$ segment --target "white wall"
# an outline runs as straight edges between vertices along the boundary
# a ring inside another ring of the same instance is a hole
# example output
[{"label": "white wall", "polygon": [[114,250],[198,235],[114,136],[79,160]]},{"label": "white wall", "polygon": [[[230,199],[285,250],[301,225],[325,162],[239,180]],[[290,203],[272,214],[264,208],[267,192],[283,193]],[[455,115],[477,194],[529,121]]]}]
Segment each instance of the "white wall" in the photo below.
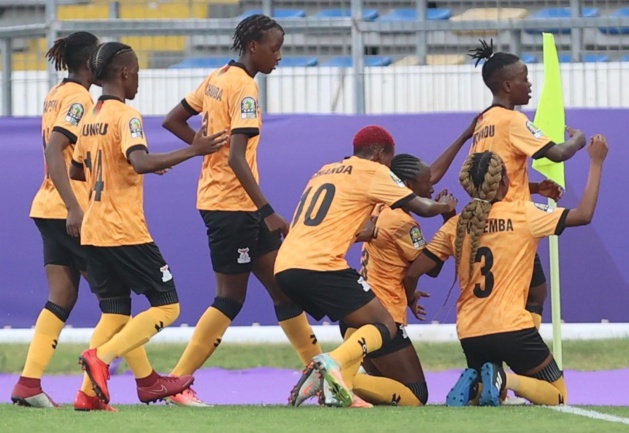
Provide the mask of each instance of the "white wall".
[{"label": "white wall", "polygon": [[[491,102],[491,95],[482,82],[480,67],[475,69],[472,65],[454,66],[423,66],[368,68],[365,76],[366,88],[367,114],[472,111],[481,111]],[[354,113],[352,69],[320,67],[316,68],[280,68],[268,77],[268,113]],[[562,64],[562,73],[566,108],[599,108],[629,107],[629,61],[591,64]],[[199,84],[211,70],[196,69],[184,70],[141,70],[139,96],[130,104],[136,107],[145,115],[163,115]],[[13,112],[15,116],[39,116],[42,104],[48,89],[46,71],[16,71],[13,75]],[[533,84],[533,99],[530,106],[535,106],[543,85],[543,65],[529,65],[531,80]],[[100,88],[94,86],[91,91],[96,98],[100,93]]]}]

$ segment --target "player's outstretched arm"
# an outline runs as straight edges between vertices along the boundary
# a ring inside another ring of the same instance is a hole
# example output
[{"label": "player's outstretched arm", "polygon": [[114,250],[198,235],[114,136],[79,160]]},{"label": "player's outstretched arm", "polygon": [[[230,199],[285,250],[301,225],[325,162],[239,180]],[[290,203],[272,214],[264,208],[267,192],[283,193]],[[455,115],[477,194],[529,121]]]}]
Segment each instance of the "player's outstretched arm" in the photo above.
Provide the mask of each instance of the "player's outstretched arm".
[{"label": "player's outstretched arm", "polygon": [[441,268],[442,264],[435,261],[426,254],[422,253],[411,264],[407,270],[403,282],[408,303],[413,302],[419,278],[423,275],[432,273],[437,268]]},{"label": "player's outstretched arm", "polygon": [[163,127],[181,140],[188,144],[192,144],[195,136],[195,131],[188,123],[188,121],[194,114],[187,110],[182,103],[179,103],[167,114],[162,123]]},{"label": "player's outstretched arm", "polygon": [[608,152],[607,138],[602,135],[598,134],[591,139],[591,143],[588,148],[590,160],[590,165],[588,177],[585,189],[579,205],[575,209],[571,209],[568,213],[565,220],[565,226],[568,227],[586,225],[592,221],[597,203],[599,193],[603,164]]},{"label": "player's outstretched arm", "polygon": [[479,116],[478,115],[473,118],[471,123],[451,145],[431,164],[431,184],[434,185],[440,181],[448,170],[454,159],[466,141],[470,139],[473,135],[477,121]]},{"label": "player's outstretched arm", "polygon": [[405,203],[402,207],[405,210],[413,213],[421,217],[432,217],[443,214],[447,214],[455,210],[458,200],[453,195],[448,193],[440,197],[438,201],[416,196],[411,200]]},{"label": "player's outstretched arm", "polygon": [[191,145],[173,152],[153,154],[147,153],[146,149],[139,149],[130,153],[128,157],[130,162],[137,173],[142,174],[151,173],[169,168],[189,159],[198,156],[202,156],[213,153],[220,149],[227,141],[226,130],[220,131],[215,134],[205,137],[200,129],[195,135]]},{"label": "player's outstretched arm", "polygon": [[563,143],[551,147],[543,156],[554,162],[562,162],[569,159],[587,144],[584,133],[580,130],[576,130],[566,126],[566,131],[570,138]]}]

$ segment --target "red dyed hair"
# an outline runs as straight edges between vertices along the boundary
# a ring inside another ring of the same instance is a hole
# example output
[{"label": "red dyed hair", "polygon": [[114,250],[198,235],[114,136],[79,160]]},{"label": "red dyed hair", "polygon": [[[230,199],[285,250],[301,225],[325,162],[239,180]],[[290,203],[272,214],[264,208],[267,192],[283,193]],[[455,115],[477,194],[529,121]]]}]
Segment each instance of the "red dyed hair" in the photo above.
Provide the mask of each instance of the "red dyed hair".
[{"label": "red dyed hair", "polygon": [[367,148],[374,146],[382,146],[392,150],[395,146],[394,140],[391,134],[383,127],[375,125],[371,125],[363,128],[355,135],[353,142],[354,151],[355,153]]}]

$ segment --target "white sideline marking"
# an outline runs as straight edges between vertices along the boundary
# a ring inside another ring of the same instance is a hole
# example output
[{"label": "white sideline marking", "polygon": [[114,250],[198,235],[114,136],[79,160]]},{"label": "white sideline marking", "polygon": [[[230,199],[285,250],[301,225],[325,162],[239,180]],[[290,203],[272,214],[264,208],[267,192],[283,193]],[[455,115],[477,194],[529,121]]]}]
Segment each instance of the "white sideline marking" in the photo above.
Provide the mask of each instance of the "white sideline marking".
[{"label": "white sideline marking", "polygon": [[583,409],[571,406],[547,406],[547,408],[560,412],[587,417],[592,419],[596,419],[605,421],[625,424],[629,425],[629,418],[626,418],[607,414],[591,410]]}]

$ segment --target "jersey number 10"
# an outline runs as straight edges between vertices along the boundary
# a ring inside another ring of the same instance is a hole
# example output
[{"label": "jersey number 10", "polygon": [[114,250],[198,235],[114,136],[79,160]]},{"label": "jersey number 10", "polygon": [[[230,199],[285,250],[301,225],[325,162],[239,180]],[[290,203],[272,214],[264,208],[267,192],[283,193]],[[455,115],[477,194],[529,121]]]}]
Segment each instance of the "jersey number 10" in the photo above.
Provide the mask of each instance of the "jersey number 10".
[{"label": "jersey number 10", "polygon": [[[328,183],[324,183],[314,193],[305,213],[303,223],[307,226],[317,226],[323,221],[329,210],[335,194],[335,185]],[[312,187],[309,187],[304,193],[301,198],[291,226],[295,226],[301,217],[305,206],[309,198]],[[315,211],[315,208],[319,202],[321,201],[320,206]]]}]

